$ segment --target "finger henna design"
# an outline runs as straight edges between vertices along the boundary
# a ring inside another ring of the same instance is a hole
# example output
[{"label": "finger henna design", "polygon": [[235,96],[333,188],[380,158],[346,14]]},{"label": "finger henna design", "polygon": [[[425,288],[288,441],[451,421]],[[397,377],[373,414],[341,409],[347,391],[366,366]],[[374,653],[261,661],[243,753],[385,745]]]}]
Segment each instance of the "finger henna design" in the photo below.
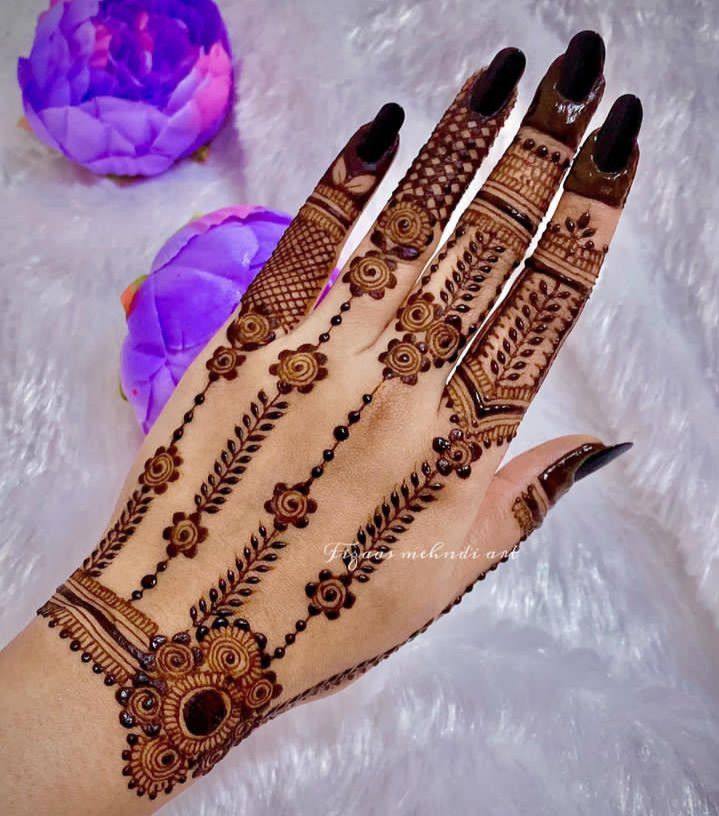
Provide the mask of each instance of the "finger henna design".
[{"label": "finger henna design", "polygon": [[533,256],[527,260],[525,270],[512,287],[505,301],[487,323],[446,387],[446,403],[452,413],[451,420],[476,442],[486,447],[511,440],[527,407],[538,390],[561,345],[583,308],[600,271],[612,233],[632,181],[637,164],[636,130],[631,134],[625,154],[625,169],[619,172],[609,173],[600,171],[594,158],[603,129],[588,137],[565,185],[565,193]]},{"label": "finger henna design", "polygon": [[[518,71],[516,63],[518,51],[507,49],[496,56],[490,68],[469,77],[412,164],[379,217],[370,235],[370,241],[376,248],[352,259],[342,278],[355,299],[364,295],[379,300],[397,285],[397,262],[419,262],[430,253],[452,213],[488,152],[512,107],[516,96],[514,89],[523,69],[523,57]],[[481,113],[474,99],[474,93],[480,85],[487,91],[498,91],[497,107]],[[502,83],[497,75],[497,66],[506,66],[507,71]]]},{"label": "finger henna design", "polygon": [[[581,101],[571,103],[558,89],[573,65],[573,60],[586,56],[571,45],[567,53],[555,61],[542,81],[518,134],[462,217],[456,229],[413,293],[399,309],[396,330],[402,334],[390,341],[387,351],[380,356],[386,378],[398,377],[407,384],[414,384],[419,373],[455,360],[459,351],[490,311],[508,278],[523,256],[568,167],[582,133],[601,97],[604,85],[600,63],[592,66],[596,74],[583,78],[588,86]],[[581,51],[592,50],[597,43],[590,37]],[[435,281],[438,271],[443,279]]]}]

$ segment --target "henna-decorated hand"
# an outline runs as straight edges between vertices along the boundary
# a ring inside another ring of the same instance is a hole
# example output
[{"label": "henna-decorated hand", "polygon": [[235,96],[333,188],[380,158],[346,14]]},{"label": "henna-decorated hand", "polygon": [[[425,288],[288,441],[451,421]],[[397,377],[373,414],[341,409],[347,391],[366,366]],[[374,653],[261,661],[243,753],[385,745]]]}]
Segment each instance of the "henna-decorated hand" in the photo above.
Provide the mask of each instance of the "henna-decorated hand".
[{"label": "henna-decorated hand", "polygon": [[[345,684],[423,629],[518,547],[570,484],[623,452],[582,436],[554,440],[499,468],[510,440],[592,290],[636,170],[641,107],[636,97],[622,97],[572,160],[603,91],[603,43],[586,31],[550,66],[514,140],[443,245],[440,236],[512,107],[525,58],[514,48],[499,52],[488,69],[468,79],[323,302],[312,309],[353,223],[392,160],[403,115],[399,106],[386,105],[371,125],[361,128],[326,172],[228,324],[189,370],[143,446],[108,532],[88,559],[39,611],[77,658],[74,671],[90,678],[78,691],[70,682],[63,702],[67,728],[112,729],[116,755],[81,758],[85,765],[116,769],[108,787],[129,787],[148,801],[205,772],[258,725],[294,704]],[[567,171],[563,194],[538,245],[497,307],[493,308],[522,259]],[[81,792],[91,785],[78,771],[72,790]],[[36,627],[35,640],[50,635]]]}]

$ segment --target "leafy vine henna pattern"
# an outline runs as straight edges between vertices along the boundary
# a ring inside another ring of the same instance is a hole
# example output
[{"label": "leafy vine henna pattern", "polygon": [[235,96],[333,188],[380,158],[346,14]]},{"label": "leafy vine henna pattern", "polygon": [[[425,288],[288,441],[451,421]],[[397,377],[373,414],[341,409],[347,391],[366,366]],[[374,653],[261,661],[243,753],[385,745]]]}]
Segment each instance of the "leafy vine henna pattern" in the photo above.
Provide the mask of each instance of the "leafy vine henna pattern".
[{"label": "leafy vine henna pattern", "polygon": [[[507,443],[592,289],[636,166],[636,130],[627,111],[607,119],[629,145],[629,151],[607,137],[606,125],[585,143],[565,185],[565,194],[537,249],[498,310],[486,317],[512,271],[516,269],[569,164],[603,86],[600,67],[571,81],[570,48],[545,76],[518,135],[435,259],[422,269],[506,113],[518,66],[495,88],[492,67],[466,84],[382,212],[359,254],[344,269],[331,308],[293,329],[314,300],[338,246],[388,159],[388,140],[369,125],[333,164],[297,218],[293,250],[292,229],[227,330],[225,342],[196,365],[207,384],[167,443],[148,458],[119,518],[91,558],[64,583],[38,612],[116,695],[122,773],[131,791],[153,799],[208,771],[253,729],[289,707],[352,680],[400,647],[356,638],[355,630],[397,578],[385,564],[396,550],[421,547],[427,536],[471,523],[455,516],[480,481],[491,482],[496,464],[483,451]],[[391,636],[393,644],[422,632],[463,586],[466,592],[520,545],[571,483],[625,450],[589,443],[569,452],[526,484],[501,511],[506,552],[414,606]],[[238,411],[203,410],[220,428],[206,459],[180,440],[212,384],[222,381],[225,393],[242,400]],[[335,332],[358,302],[380,313],[372,330],[382,339],[341,360]],[[137,530],[155,498],[162,516],[144,524],[150,563],[160,554],[154,572],[124,560],[119,575],[105,569]],[[322,561],[321,544],[351,539],[337,565]],[[339,656],[311,652],[337,635],[343,638]],[[440,399],[447,368],[465,355]],[[430,410],[414,417],[414,401],[430,399]],[[390,120],[396,136],[397,112],[384,110],[377,119]],[[417,286],[405,279],[415,261]],[[171,566],[175,581],[157,581]],[[282,602],[272,606],[272,592],[281,592]],[[257,378],[247,392],[248,370]],[[184,506],[174,499],[186,487]],[[353,503],[339,496],[350,487]],[[311,662],[310,676],[297,670]]]}]

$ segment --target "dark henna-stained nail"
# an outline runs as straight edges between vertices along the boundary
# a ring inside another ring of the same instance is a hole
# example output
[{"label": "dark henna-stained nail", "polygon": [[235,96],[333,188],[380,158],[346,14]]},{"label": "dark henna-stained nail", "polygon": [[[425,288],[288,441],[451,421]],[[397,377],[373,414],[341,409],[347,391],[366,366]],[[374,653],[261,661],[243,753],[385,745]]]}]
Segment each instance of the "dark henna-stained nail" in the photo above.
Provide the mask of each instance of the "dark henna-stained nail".
[{"label": "dark henna-stained nail", "polygon": [[372,122],[368,126],[363,139],[357,147],[357,154],[365,163],[373,163],[379,160],[388,149],[393,145],[404,122],[405,116],[403,108],[398,103],[386,103],[379,111]]},{"label": "dark henna-stained nail", "polygon": [[593,31],[582,31],[575,35],[570,42],[564,55],[559,80],[557,84],[557,90],[567,99],[576,102],[584,101],[588,96],[602,73],[604,64],[605,52],[604,42],[599,34]]},{"label": "dark henna-stained nail", "polygon": [[618,98],[614,103],[604,123],[599,130],[594,148],[594,160],[597,167],[601,172],[610,173],[620,172],[626,168],[632,156],[642,121],[643,112],[641,103],[638,97],[630,94],[626,94]]},{"label": "dark henna-stained nail", "polygon": [[470,108],[484,117],[494,116],[503,108],[510,99],[524,71],[526,63],[525,55],[521,50],[514,48],[505,48],[497,53],[490,64],[477,80],[470,94]]},{"label": "dark henna-stained nail", "polygon": [[603,95],[605,83],[603,75],[604,45],[600,36],[594,32],[586,31],[578,34],[571,40],[566,52],[552,63],[539,86],[523,121],[523,126],[532,127],[555,138],[575,150]]},{"label": "dark henna-stained nail", "polygon": [[575,482],[589,475],[612,461],[632,447],[633,443],[624,443],[612,446],[606,446],[600,443],[588,443],[571,451],[549,466],[538,478],[551,506],[567,492]]},{"label": "dark henna-stained nail", "polygon": [[620,207],[624,205],[634,177],[639,157],[637,138],[642,119],[642,108],[640,100],[632,95],[624,95],[615,101],[603,125],[589,136],[582,147],[565,184],[566,191],[601,201],[609,206]]},{"label": "dark henna-stained nail", "polygon": [[633,447],[633,442],[626,442],[607,447],[594,453],[582,462],[575,472],[574,477],[575,482],[580,480],[602,468],[629,450]]}]

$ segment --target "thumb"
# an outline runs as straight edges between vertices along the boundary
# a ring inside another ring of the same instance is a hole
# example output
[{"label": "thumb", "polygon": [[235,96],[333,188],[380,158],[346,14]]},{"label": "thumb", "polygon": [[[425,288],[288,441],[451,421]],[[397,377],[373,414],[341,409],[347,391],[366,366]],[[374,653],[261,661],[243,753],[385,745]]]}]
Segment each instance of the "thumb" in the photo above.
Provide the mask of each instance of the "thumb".
[{"label": "thumb", "polygon": [[467,541],[473,548],[485,554],[481,577],[507,558],[542,522],[551,508],[576,482],[607,465],[632,447],[632,442],[609,446],[592,437],[573,434],[551,440],[515,457],[497,472],[490,483]]}]

